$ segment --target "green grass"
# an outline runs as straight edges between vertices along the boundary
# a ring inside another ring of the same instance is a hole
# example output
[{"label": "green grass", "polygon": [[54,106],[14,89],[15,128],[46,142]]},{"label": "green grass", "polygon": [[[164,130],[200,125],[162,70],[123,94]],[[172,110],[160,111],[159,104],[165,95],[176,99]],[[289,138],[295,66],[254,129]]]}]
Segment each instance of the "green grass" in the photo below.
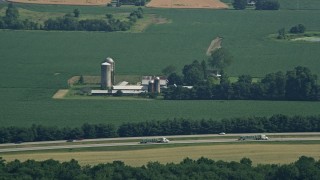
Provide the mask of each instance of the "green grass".
[{"label": "green grass", "polygon": [[[96,123],[114,123],[118,125],[124,122],[134,122],[150,120],[162,120],[175,117],[180,117],[198,119],[205,118],[219,119],[240,116],[268,116],[279,113],[290,115],[300,114],[304,115],[319,114],[320,102],[244,101],[162,101],[158,100],[148,101],[114,100],[107,99],[103,100],[92,99],[52,100],[52,96],[57,90],[67,88],[67,80],[76,75],[91,75],[96,76],[100,74],[100,62],[109,55],[116,61],[116,74],[121,75],[158,75],[165,66],[174,65],[180,69],[186,64],[190,63],[195,59],[201,60],[206,58],[205,53],[210,43],[215,37],[220,36],[224,38],[222,45],[232,53],[234,60],[227,72],[229,76],[237,76],[243,74],[248,74],[254,77],[261,77],[268,73],[289,70],[298,65],[306,66],[319,75],[320,69],[320,43],[286,42],[275,41],[267,37],[283,27],[288,29],[294,25],[301,23],[305,25],[309,31],[320,31],[319,19],[320,11],[312,10],[295,11],[291,10],[269,11],[256,11],[252,10],[240,11],[229,10],[171,9],[143,9],[149,18],[154,15],[168,19],[169,23],[151,25],[141,33],[121,32],[108,33],[102,32],[17,31],[5,30],[0,30],[0,75],[0,120],[1,126],[15,125],[20,126],[28,126],[34,123],[38,124],[64,126],[80,126],[83,122]],[[29,5],[19,4],[18,7],[30,11],[60,14],[71,12],[78,7],[83,15],[94,16],[102,16],[108,13],[128,13],[137,7],[111,8],[101,7],[68,6],[46,5]],[[312,1],[312,6],[315,10],[320,7],[319,3]]]}]

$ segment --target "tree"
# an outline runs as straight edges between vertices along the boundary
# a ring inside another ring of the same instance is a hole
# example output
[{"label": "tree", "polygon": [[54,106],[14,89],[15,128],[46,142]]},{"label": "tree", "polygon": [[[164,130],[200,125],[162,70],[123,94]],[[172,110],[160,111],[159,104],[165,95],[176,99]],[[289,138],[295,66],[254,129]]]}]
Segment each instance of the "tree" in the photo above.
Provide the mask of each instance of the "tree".
[{"label": "tree", "polygon": [[78,18],[80,15],[80,10],[76,8],[75,10],[74,8],[73,14],[74,12],[74,17]]},{"label": "tree", "polygon": [[204,80],[203,69],[200,63],[196,60],[191,64],[189,65],[185,65],[183,69],[184,81],[187,85],[194,85]]},{"label": "tree", "polygon": [[317,76],[311,73],[311,72],[308,68],[299,66],[292,71],[288,71],[286,75],[285,95],[287,100],[317,100],[318,93],[318,87],[320,87],[316,84],[317,80]]},{"label": "tree", "polygon": [[120,90],[118,90],[114,95],[114,96],[119,97],[123,96],[123,92]]},{"label": "tree", "polygon": [[12,3],[9,3],[7,8],[5,18],[7,18],[11,20],[17,20],[19,17],[19,13],[17,8],[15,7],[14,6]]},{"label": "tree", "polygon": [[234,0],[232,4],[234,8],[234,9],[238,10],[242,10],[246,8],[247,2],[247,0]]},{"label": "tree", "polygon": [[178,85],[182,85],[183,83],[182,77],[180,76],[176,73],[173,73],[169,75],[167,79],[168,79],[169,83],[168,81],[168,85],[175,85],[173,84]]},{"label": "tree", "polygon": [[299,24],[295,26],[294,26],[290,29],[290,33],[296,34],[303,33],[304,33],[306,29],[304,25],[300,24]]},{"label": "tree", "polygon": [[177,68],[175,66],[171,65],[170,65],[166,67],[162,70],[162,74],[166,76],[167,76],[175,72],[176,72]]},{"label": "tree", "polygon": [[256,5],[256,10],[278,10],[280,7],[280,5],[278,1],[276,0],[256,0],[255,7]]},{"label": "tree", "polygon": [[251,167],[252,166],[252,162],[251,159],[245,157],[241,159],[240,162],[240,163]]},{"label": "tree", "polygon": [[109,19],[113,19],[113,15],[111,14],[106,14],[106,18]]},{"label": "tree", "polygon": [[282,28],[278,30],[278,34],[277,39],[286,39],[286,33],[285,28]]},{"label": "tree", "polygon": [[228,66],[230,65],[232,61],[232,57],[226,49],[222,48],[220,48],[212,53],[211,56],[208,60],[209,65],[215,70],[219,71],[223,70]]},{"label": "tree", "polygon": [[280,72],[267,74],[261,81],[261,84],[263,88],[264,93],[264,97],[268,99],[278,99],[276,100],[284,99],[285,90],[286,78],[284,74],[284,73]]},{"label": "tree", "polygon": [[79,78],[78,83],[79,84],[84,84],[84,78],[82,74]]}]

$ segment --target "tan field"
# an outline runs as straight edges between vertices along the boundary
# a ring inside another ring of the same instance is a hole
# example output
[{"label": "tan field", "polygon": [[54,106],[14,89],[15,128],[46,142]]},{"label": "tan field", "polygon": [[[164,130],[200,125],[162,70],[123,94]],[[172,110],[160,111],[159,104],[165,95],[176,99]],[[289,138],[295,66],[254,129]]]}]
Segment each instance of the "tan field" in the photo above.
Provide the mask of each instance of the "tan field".
[{"label": "tan field", "polygon": [[61,89],[57,91],[52,98],[55,99],[62,99],[68,92],[68,90],[66,89]]},{"label": "tan field", "polygon": [[250,158],[254,164],[265,163],[276,163],[274,164],[290,163],[295,161],[302,155],[314,157],[316,159],[320,159],[320,144],[233,144],[229,145],[213,145],[191,146],[184,147],[162,148],[140,150],[108,151],[82,152],[40,152],[34,153],[30,152],[14,154],[3,154],[2,157],[8,161],[18,159],[23,161],[29,159],[41,160],[52,159],[63,161],[70,161],[72,158],[78,160],[80,164],[84,165],[88,164],[92,165],[100,163],[105,163],[120,160],[125,162],[126,164],[134,166],[140,166],[152,161],[158,161],[161,163],[178,162],[187,157],[194,159],[198,159],[202,156],[216,160],[235,161],[239,161],[241,158],[246,157]]},{"label": "tan field", "polygon": [[227,9],[228,7],[229,6],[225,4],[218,0],[151,0],[151,2],[146,5],[147,7],[162,8],[202,8],[221,9]]},{"label": "tan field", "polygon": [[24,3],[42,4],[54,4],[71,5],[105,5],[111,2],[111,0],[8,0],[9,2]]}]

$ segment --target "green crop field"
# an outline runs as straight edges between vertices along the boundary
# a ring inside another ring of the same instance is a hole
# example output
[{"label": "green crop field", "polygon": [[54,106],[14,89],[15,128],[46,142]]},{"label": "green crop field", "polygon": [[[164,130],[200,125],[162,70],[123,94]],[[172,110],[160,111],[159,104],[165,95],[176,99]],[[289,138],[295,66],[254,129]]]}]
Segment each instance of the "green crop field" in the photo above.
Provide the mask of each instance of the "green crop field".
[{"label": "green crop field", "polygon": [[[50,97],[59,89],[66,88],[68,78],[77,75],[100,75],[100,62],[109,55],[116,61],[116,73],[122,75],[154,75],[159,74],[163,68],[169,65],[174,65],[181,69],[184,65],[193,61],[206,59],[205,53],[210,43],[216,36],[224,37],[222,46],[228,49],[234,57],[233,63],[227,70],[229,75],[234,76],[245,74],[249,74],[255,77],[261,77],[267,73],[281,70],[285,71],[299,65],[307,66],[315,73],[320,75],[320,43],[292,42],[284,42],[272,40],[267,36],[277,33],[278,29],[284,27],[288,29],[292,26],[301,23],[305,25],[308,31],[320,31],[319,14],[320,3],[316,0],[309,0],[308,6],[301,2],[301,10],[291,10],[297,5],[286,0],[281,0],[288,3],[280,11],[262,11],[248,10],[244,11],[226,10],[178,9],[144,9],[146,18],[160,17],[166,20],[164,24],[152,24],[142,32],[116,32],[112,33],[98,32],[74,32],[22,31],[0,30],[0,110],[0,120],[1,126],[15,125],[20,126],[30,125],[34,123],[39,124],[63,126],[78,126],[85,122],[96,123],[105,123],[109,122],[117,124],[129,121],[162,120],[169,118],[179,117],[199,119],[204,118],[218,119],[239,116],[267,116],[279,113],[291,115],[298,114],[307,115],[319,113],[320,102],[287,102],[255,101],[165,101],[103,100],[54,100]],[[67,6],[45,5],[28,5],[18,4],[19,8],[24,9],[21,13],[21,17],[28,17],[22,12],[32,12],[33,17],[37,14],[43,13],[47,16],[54,14],[62,14],[72,12],[74,8],[79,8],[84,17],[102,17],[107,13],[117,13],[124,14],[130,12],[137,7],[110,8],[102,7]]]}]

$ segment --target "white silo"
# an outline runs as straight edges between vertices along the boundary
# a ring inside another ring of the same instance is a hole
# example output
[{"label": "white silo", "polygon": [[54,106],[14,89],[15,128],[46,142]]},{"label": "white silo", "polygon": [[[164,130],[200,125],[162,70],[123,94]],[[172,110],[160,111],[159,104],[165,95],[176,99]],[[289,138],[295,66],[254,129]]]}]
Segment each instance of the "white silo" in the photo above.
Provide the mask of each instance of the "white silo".
[{"label": "white silo", "polygon": [[105,90],[107,89],[111,89],[112,85],[111,80],[111,64],[107,63],[108,62],[103,62],[101,65],[101,89]]},{"label": "white silo", "polygon": [[115,83],[115,63],[113,59],[109,57],[107,57],[105,61],[111,65],[111,80],[113,86]]},{"label": "white silo", "polygon": [[160,93],[160,78],[158,77],[157,76],[154,80],[154,90],[156,93]]}]

